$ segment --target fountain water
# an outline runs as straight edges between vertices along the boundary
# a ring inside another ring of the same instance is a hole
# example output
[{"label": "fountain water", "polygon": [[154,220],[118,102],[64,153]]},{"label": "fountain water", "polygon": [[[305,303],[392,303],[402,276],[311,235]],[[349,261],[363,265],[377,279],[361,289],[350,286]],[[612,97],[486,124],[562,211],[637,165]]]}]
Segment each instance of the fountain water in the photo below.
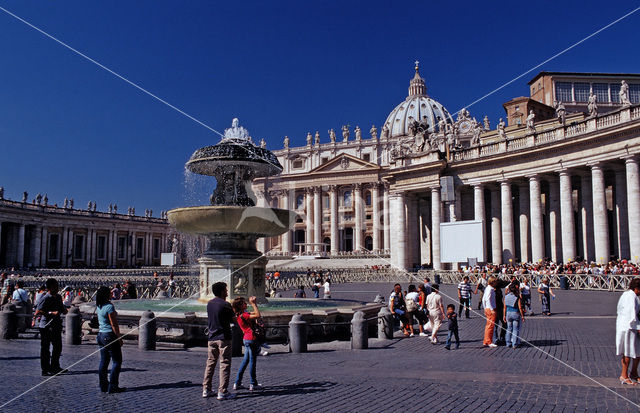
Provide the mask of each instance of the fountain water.
[{"label": "fountain water", "polygon": [[209,247],[198,260],[200,267],[201,302],[213,298],[209,286],[218,281],[226,282],[229,287],[229,299],[253,295],[266,302],[264,277],[267,259],[256,248],[256,240],[261,237],[277,236],[287,231],[293,225],[296,216],[295,212],[283,209],[256,207],[250,183],[254,178],[273,176],[281,172],[282,168],[276,156],[266,149],[254,145],[247,130],[239,125],[238,119],[234,117],[231,127],[225,130],[223,139],[216,145],[204,147],[195,151],[185,166],[190,171],[197,174],[216,177],[217,185],[210,198],[211,206],[185,207],[168,211],[168,222],[181,232],[209,237]]}]

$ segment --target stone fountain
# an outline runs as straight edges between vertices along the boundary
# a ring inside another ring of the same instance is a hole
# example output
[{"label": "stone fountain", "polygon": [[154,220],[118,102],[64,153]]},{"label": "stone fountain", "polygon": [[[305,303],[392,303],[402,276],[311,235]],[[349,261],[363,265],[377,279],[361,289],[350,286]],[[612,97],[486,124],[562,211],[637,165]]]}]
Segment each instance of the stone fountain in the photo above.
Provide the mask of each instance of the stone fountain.
[{"label": "stone fountain", "polygon": [[181,232],[209,237],[209,247],[198,260],[200,267],[200,302],[213,298],[210,285],[221,280],[229,285],[229,301],[239,296],[254,296],[265,302],[265,267],[268,260],[256,248],[257,238],[276,236],[286,232],[293,225],[296,215],[294,211],[272,208],[255,207],[255,194],[251,191],[251,182],[254,178],[278,175],[282,171],[282,167],[274,154],[264,148],[254,145],[247,130],[239,125],[238,119],[234,117],[231,127],[225,130],[223,139],[216,145],[204,147],[196,150],[185,165],[188,170],[197,174],[215,177],[217,185],[210,198],[210,206],[184,207],[168,211],[169,224]]}]

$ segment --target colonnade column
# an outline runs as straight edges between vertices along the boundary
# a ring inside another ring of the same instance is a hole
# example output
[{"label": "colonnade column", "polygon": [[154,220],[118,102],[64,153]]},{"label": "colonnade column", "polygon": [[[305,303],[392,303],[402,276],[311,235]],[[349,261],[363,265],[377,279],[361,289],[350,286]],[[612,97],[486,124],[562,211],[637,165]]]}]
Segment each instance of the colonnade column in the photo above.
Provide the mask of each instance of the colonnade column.
[{"label": "colonnade column", "polygon": [[330,235],[331,245],[331,254],[337,254],[339,249],[338,217],[338,198],[337,200],[338,191],[336,186],[332,185],[329,190],[330,202],[330,229],[331,237]]},{"label": "colonnade column", "polygon": [[415,264],[420,264],[421,259],[420,255],[418,226],[419,226],[418,210],[419,204],[417,195],[412,194],[412,195],[407,196],[407,237],[408,263],[411,268]]},{"label": "colonnade column", "polygon": [[[305,213],[306,219],[306,226],[305,243],[309,244],[313,242],[313,209],[312,188],[306,188],[305,195],[305,203],[306,209]],[[305,251],[309,251],[313,249],[309,245],[305,245]]]},{"label": "colonnade column", "polygon": [[[485,209],[484,190],[484,186],[481,184],[477,184],[473,186],[474,192],[474,220],[478,221],[482,221],[483,238],[485,236],[486,232],[484,219],[485,217]],[[484,261],[487,261],[486,250],[484,247]],[[484,239],[483,242],[486,247],[486,243]]]},{"label": "colonnade column", "polygon": [[581,175],[581,208],[582,230],[582,237],[584,256],[583,258],[588,261],[594,260],[595,255],[594,248],[593,225],[593,211],[592,188],[591,180],[589,174]]},{"label": "colonnade column", "polygon": [[314,218],[314,240],[313,242],[317,245],[314,245],[314,251],[321,251],[322,249],[320,245],[322,236],[322,218],[321,195],[321,187],[313,187],[314,196],[313,200],[314,206],[314,212],[313,210]]},{"label": "colonnade column", "polygon": [[520,246],[520,262],[530,262],[531,260],[529,238],[530,240],[529,229],[529,215],[530,211],[529,190],[528,185],[519,185],[519,228],[520,238],[519,242]]},{"label": "colonnade column", "polygon": [[510,181],[504,181],[500,183],[501,189],[501,208],[502,232],[503,262],[506,263],[512,264],[515,256],[515,238],[514,233],[513,210],[511,187]]},{"label": "colonnade column", "polygon": [[616,243],[616,255],[621,259],[630,259],[629,240],[628,212],[625,170],[619,169],[615,171],[615,186],[614,190],[615,194],[614,217],[615,221],[616,233],[615,239]]},{"label": "colonnade column", "polygon": [[491,215],[492,219],[491,226],[492,263],[498,265],[503,263],[502,248],[501,213],[500,198],[501,196],[497,189],[491,188]]},{"label": "colonnade column", "polygon": [[537,176],[533,176],[529,178],[529,195],[530,209],[532,252],[532,261],[537,263],[543,260],[545,251],[544,244],[544,230],[541,203],[541,190],[539,180]]},{"label": "colonnade column", "polygon": [[559,231],[560,218],[559,191],[560,191],[558,179],[554,178],[548,179],[549,189],[549,217],[550,239],[550,250],[551,260],[558,263],[561,259],[561,235]]},{"label": "colonnade column", "polygon": [[628,215],[630,254],[630,259],[637,264],[640,260],[640,232],[638,225],[640,222],[640,196],[639,167],[637,158],[633,157],[625,160]]},{"label": "colonnade column", "polygon": [[354,239],[355,244],[354,251],[360,251],[364,249],[364,244],[363,240],[364,236],[363,223],[363,209],[362,188],[362,184],[359,183],[355,184],[353,193],[354,195],[355,222]]},{"label": "colonnade column", "polygon": [[18,229],[18,242],[16,251],[17,259],[17,265],[20,269],[24,266],[24,262],[25,232],[25,224],[19,224]]},{"label": "colonnade column", "polygon": [[380,208],[379,191],[379,187],[377,183],[373,183],[371,190],[371,195],[373,210],[372,209],[373,229],[373,235],[372,239],[373,243],[372,247],[374,251],[380,250]]},{"label": "colonnade column", "polygon": [[431,203],[432,243],[431,247],[433,268],[435,270],[441,270],[442,268],[440,249],[440,227],[442,212],[441,200],[440,187],[431,188]]},{"label": "colonnade column", "polygon": [[592,180],[593,209],[594,229],[595,253],[595,258],[598,263],[604,263],[608,262],[609,254],[609,245],[608,228],[604,173],[600,165],[596,165],[591,166]]},{"label": "colonnade column", "polygon": [[34,244],[33,254],[31,258],[33,266],[37,268],[41,267],[41,256],[42,234],[42,226],[36,225],[33,232],[34,233],[33,238],[34,236],[33,246]]},{"label": "colonnade column", "polygon": [[392,233],[393,239],[391,243],[391,254],[392,262],[397,267],[401,269],[407,269],[406,231],[404,229],[406,224],[405,201],[405,194],[402,192],[392,193],[390,199],[390,208],[391,206],[390,216],[395,229]]},{"label": "colonnade column", "polygon": [[[283,253],[287,253],[291,252],[291,228],[281,235],[281,250]],[[289,194],[289,190],[282,190],[280,193],[281,197],[282,207],[284,209],[290,209]]]},{"label": "colonnade column", "polygon": [[560,201],[562,240],[562,259],[565,264],[576,259],[575,228],[571,176],[568,171],[563,170],[559,172],[560,182]]},{"label": "colonnade column", "polygon": [[384,229],[383,244],[386,251],[390,251],[390,240],[391,236],[390,225],[390,208],[389,191],[389,187],[386,183],[383,188],[383,221]]},{"label": "colonnade column", "polygon": [[40,260],[40,266],[46,268],[47,266],[47,259],[48,251],[47,253],[48,245],[48,231],[46,227],[42,227],[41,235]]}]

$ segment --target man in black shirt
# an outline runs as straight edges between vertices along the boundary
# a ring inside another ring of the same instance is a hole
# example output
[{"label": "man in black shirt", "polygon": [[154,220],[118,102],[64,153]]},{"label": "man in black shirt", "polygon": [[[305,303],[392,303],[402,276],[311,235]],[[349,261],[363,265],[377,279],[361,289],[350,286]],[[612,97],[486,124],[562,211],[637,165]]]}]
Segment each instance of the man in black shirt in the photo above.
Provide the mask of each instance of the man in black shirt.
[{"label": "man in black shirt", "polygon": [[[36,303],[37,307],[36,316],[41,316],[39,327],[41,339],[41,351],[40,355],[41,361],[42,375],[46,376],[64,373],[68,370],[60,368],[60,359],[62,348],[62,322],[61,315],[67,314],[67,309],[63,304],[62,298],[58,293],[59,287],[56,279],[50,278],[46,282],[47,293]],[[50,346],[52,346],[52,351],[50,354]]]},{"label": "man in black shirt", "polygon": [[232,398],[235,396],[227,391],[230,377],[231,358],[232,352],[231,345],[231,323],[234,317],[234,313],[230,304],[225,300],[228,294],[227,284],[223,282],[217,282],[212,285],[212,291],[215,297],[207,303],[208,323],[208,356],[204,375],[203,388],[203,397],[209,397],[215,394],[211,391],[212,385],[212,379],[217,361],[220,359],[219,378],[219,386],[217,396],[218,401]]}]

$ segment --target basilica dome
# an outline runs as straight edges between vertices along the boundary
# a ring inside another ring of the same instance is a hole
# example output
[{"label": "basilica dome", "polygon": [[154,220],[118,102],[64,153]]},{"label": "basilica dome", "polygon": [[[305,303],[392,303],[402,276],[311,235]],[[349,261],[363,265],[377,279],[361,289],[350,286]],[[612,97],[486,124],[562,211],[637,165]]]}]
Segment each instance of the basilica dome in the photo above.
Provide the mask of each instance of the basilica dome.
[{"label": "basilica dome", "polygon": [[391,111],[384,124],[389,130],[389,137],[393,138],[401,136],[405,136],[409,134],[409,125],[414,121],[426,121],[429,126],[429,131],[434,132],[440,119],[444,119],[448,123],[453,123],[453,119],[447,110],[443,105],[429,97],[426,93],[426,88],[424,79],[419,74],[417,61],[416,63],[414,76],[410,83],[408,97]]}]

